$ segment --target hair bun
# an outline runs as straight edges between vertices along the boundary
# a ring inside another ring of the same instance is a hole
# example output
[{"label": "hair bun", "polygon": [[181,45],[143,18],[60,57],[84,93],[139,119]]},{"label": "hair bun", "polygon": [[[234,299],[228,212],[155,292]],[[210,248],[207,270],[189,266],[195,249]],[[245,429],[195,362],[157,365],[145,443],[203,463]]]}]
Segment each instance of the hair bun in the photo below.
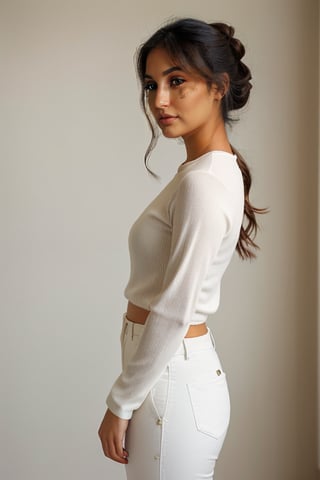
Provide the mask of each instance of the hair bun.
[{"label": "hair bun", "polygon": [[223,23],[211,23],[210,26],[221,35],[226,47],[228,47],[235,61],[235,66],[234,70],[229,72],[231,83],[230,87],[229,104],[230,110],[235,110],[243,107],[247,102],[250,92],[252,86],[250,82],[251,78],[251,73],[249,69],[241,60],[245,53],[245,48],[241,41],[233,36],[235,31],[233,27]]},{"label": "hair bun", "polygon": [[245,53],[245,49],[241,41],[235,38],[231,38],[230,41],[230,46],[236,59],[240,61],[242,57],[243,57]]},{"label": "hair bun", "polygon": [[235,38],[234,37],[235,29],[231,26],[221,22],[219,23],[211,23],[210,26],[217,30],[223,35],[224,35],[229,44],[233,54],[236,59],[237,60],[241,60],[245,53],[245,49],[242,43],[239,39]]},{"label": "hair bun", "polygon": [[217,30],[222,34],[229,40],[234,36],[234,33],[235,31],[233,27],[221,22],[217,22],[215,23],[211,23],[210,26]]}]

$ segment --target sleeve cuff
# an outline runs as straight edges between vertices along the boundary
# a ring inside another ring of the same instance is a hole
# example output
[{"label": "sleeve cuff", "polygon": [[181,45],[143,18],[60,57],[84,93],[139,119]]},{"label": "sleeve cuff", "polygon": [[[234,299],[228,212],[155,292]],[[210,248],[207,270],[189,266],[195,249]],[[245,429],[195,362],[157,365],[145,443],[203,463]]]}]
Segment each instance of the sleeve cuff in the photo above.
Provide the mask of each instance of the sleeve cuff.
[{"label": "sleeve cuff", "polygon": [[112,413],[120,418],[127,420],[131,420],[134,411],[126,409],[116,404],[111,396],[111,392],[107,398],[106,402],[108,407]]}]

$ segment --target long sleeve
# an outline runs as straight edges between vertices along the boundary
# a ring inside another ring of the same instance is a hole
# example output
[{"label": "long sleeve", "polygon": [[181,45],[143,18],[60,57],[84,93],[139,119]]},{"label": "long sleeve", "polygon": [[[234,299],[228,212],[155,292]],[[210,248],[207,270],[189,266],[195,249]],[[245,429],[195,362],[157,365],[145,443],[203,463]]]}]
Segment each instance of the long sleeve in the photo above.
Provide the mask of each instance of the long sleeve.
[{"label": "long sleeve", "polygon": [[[112,412],[122,418],[130,419],[134,410],[139,407],[179,347],[193,319],[204,317],[212,310],[210,295],[219,296],[221,277],[231,258],[238,237],[240,223],[238,218],[233,228],[234,207],[232,197],[233,193],[215,176],[202,171],[193,171],[186,174],[179,183],[174,200],[170,205],[171,239],[170,250],[160,290],[150,304],[150,311],[138,349],[129,363],[115,382],[107,399],[107,403]],[[203,306],[199,310],[199,304]]]}]

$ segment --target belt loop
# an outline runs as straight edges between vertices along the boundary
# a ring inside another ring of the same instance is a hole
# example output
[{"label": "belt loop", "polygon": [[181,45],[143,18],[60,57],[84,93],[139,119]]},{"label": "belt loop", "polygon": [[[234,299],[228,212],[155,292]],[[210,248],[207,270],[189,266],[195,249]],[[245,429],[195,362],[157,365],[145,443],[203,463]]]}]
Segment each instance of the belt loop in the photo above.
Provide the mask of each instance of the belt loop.
[{"label": "belt loop", "polygon": [[187,345],[185,340],[184,338],[182,343],[183,343],[184,352],[184,356],[185,360],[188,360],[189,358],[188,350]]}]

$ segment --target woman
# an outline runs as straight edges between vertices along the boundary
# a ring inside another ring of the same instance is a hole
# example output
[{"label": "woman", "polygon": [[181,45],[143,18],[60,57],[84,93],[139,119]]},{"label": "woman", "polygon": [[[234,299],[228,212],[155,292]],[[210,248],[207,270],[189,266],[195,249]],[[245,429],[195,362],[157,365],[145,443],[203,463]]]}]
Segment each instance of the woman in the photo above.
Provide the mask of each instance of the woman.
[{"label": "woman", "polygon": [[139,48],[137,68],[142,87],[142,105],[152,130],[152,139],[145,157],[145,163],[156,142],[158,125],[166,138],[183,138],[186,150],[186,159],[172,180],[145,210],[132,227],[129,237],[131,273],[125,292],[128,303],[121,334],[123,369],[107,399],[108,408],[99,430],[100,437],[105,455],[126,466],[128,480],[189,480],[213,478],[214,467],[223,443],[229,423],[229,396],[225,375],[218,357],[212,335],[206,325],[207,316],[218,310],[221,279],[236,248],[242,258],[254,257],[255,244],[253,238],[257,229],[255,214],[263,212],[249,203],[250,173],[243,159],[230,145],[225,127],[230,118],[230,112],[246,105],[251,87],[249,69],[241,60],[245,52],[242,43],[233,37],[233,28],[221,23],[208,24],[194,19],[181,19],[161,28]]}]

